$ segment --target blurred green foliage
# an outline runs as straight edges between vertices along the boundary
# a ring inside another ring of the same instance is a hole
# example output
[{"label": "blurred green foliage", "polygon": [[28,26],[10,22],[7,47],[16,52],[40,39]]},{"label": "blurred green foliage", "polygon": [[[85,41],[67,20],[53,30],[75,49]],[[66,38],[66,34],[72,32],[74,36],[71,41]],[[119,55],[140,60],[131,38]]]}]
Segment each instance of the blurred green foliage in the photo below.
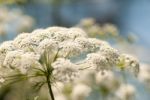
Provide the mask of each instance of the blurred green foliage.
[{"label": "blurred green foliage", "polygon": [[0,0],[0,4],[21,4],[26,3],[26,0]]}]

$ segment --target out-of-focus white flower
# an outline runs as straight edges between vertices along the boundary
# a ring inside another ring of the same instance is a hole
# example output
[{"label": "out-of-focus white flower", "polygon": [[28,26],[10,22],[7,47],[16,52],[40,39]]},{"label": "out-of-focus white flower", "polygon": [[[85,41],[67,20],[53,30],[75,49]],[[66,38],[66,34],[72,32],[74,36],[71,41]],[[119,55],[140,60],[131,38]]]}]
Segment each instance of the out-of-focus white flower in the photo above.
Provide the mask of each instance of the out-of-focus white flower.
[{"label": "out-of-focus white flower", "polygon": [[93,71],[89,69],[89,70],[84,71],[80,71],[79,76],[76,80],[73,81],[77,84],[81,84],[79,83],[87,85],[91,87],[93,87],[93,86],[95,83],[95,71]]},{"label": "out-of-focus white flower", "polygon": [[140,69],[140,71],[138,77],[139,80],[149,87],[150,85],[150,66],[147,64],[141,64]]},{"label": "out-of-focus white flower", "polygon": [[103,32],[104,30],[105,34],[108,34],[112,36],[118,36],[119,33],[118,30],[115,25],[111,24],[104,24],[103,28]]},{"label": "out-of-focus white flower", "polygon": [[17,24],[19,24],[16,30],[17,33],[19,33],[23,31],[27,31],[32,29],[34,24],[35,24],[35,22],[33,18],[29,16],[25,15],[24,14],[23,19],[22,17],[19,21],[21,22]]},{"label": "out-of-focus white flower", "polygon": [[106,71],[102,71],[98,73],[97,73],[95,77],[96,77],[96,83],[100,89],[102,93],[103,92],[107,92],[109,94],[111,92],[113,92],[117,90],[120,85],[119,79],[118,79],[114,76],[113,72],[109,71],[108,71],[104,70]]},{"label": "out-of-focus white flower", "polygon": [[67,85],[62,82],[56,82],[55,84],[57,87],[54,86],[52,87],[54,95],[57,96],[64,92],[64,86]]},{"label": "out-of-focus white flower", "polygon": [[75,64],[71,63],[70,60],[62,58],[58,58],[52,65],[52,66],[54,69],[53,74],[56,79],[56,80],[64,82],[74,81],[72,80],[77,77],[78,73],[78,69]]},{"label": "out-of-focus white flower", "polygon": [[57,95],[59,96],[55,96],[55,100],[67,100],[69,99],[65,99],[67,98],[63,95]]},{"label": "out-of-focus white flower", "polygon": [[34,24],[35,24],[34,19],[30,16],[22,14],[24,13],[19,9],[18,8],[12,9],[13,8],[9,9],[8,7],[1,6],[3,7],[0,7],[0,13],[1,11],[0,16],[0,27],[1,25],[0,30],[0,35],[7,35],[7,34],[12,32],[16,33],[20,33],[24,31],[28,31],[32,29]]},{"label": "out-of-focus white flower", "polygon": [[116,95],[119,99],[120,100],[134,100],[135,98],[135,89],[132,85],[128,84],[122,84],[118,90],[116,91]]},{"label": "out-of-focus white flower", "polygon": [[91,88],[86,85],[82,84],[77,84],[79,85],[74,86],[72,93],[72,97],[71,95],[72,99],[73,100],[85,100],[89,95],[91,91]]},{"label": "out-of-focus white flower", "polygon": [[94,25],[96,21],[94,20],[96,19],[90,18],[84,18],[86,19],[82,19],[79,24],[79,26],[84,27],[88,27]]}]

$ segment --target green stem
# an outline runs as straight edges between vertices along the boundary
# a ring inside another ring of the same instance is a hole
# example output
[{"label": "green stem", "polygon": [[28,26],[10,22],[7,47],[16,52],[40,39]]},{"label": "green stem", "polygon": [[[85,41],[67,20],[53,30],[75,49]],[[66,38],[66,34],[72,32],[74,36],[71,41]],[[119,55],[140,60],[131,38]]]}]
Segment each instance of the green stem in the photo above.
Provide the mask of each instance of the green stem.
[{"label": "green stem", "polygon": [[47,77],[47,83],[49,90],[49,95],[50,93],[51,100],[55,100],[54,95],[52,89],[51,82],[50,81],[49,74]]}]

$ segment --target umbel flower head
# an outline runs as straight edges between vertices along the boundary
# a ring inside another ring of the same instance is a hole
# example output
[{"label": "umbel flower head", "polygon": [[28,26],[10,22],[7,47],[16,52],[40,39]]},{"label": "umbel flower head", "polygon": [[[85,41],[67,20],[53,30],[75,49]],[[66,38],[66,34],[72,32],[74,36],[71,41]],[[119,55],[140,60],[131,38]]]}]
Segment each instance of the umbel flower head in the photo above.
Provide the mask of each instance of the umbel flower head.
[{"label": "umbel flower head", "polygon": [[[38,29],[30,33],[23,33],[17,36],[14,40],[5,42],[0,45],[0,68],[4,70],[12,70],[10,71],[12,72],[7,74],[7,73],[3,75],[0,74],[0,78],[1,82],[8,82],[9,81],[5,81],[10,79],[11,73],[12,73],[12,76],[21,76],[21,78],[26,79],[34,78],[38,77],[45,78],[42,80],[46,80],[43,83],[47,82],[51,96],[52,94],[51,84],[54,82],[69,82],[73,81],[80,76],[80,71],[82,71],[88,69],[93,70],[98,72],[102,72],[105,70],[111,70],[118,67],[117,66],[123,61],[119,59],[121,58],[126,59],[128,56],[122,54],[115,49],[110,46],[107,42],[94,38],[89,38],[86,33],[82,30],[78,28],[51,27],[50,27],[46,29]],[[138,74],[139,65],[137,61],[134,60],[134,57],[129,57],[132,60],[128,61],[124,61],[124,68],[126,68],[133,71],[129,71],[135,74]],[[76,56],[79,60],[75,61]],[[54,99],[53,95],[52,100]]]}]

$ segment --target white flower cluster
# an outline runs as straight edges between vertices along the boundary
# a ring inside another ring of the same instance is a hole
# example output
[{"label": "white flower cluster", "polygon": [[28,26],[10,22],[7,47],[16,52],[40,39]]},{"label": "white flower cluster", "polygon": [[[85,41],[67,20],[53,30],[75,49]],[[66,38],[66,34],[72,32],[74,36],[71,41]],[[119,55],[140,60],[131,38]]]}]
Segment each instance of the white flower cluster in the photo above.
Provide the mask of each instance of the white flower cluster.
[{"label": "white flower cluster", "polygon": [[104,38],[102,37],[107,38],[111,38],[119,36],[119,32],[116,26],[112,24],[109,24],[107,23],[103,25],[99,25],[96,21],[95,19],[91,18],[84,18],[86,19],[82,19],[77,25],[79,27],[85,30],[88,34],[88,35],[93,37],[98,36],[101,38]]},{"label": "white flower cluster", "polygon": [[[58,91],[54,91],[54,92],[56,99],[56,100],[60,100],[58,99],[63,98],[63,100],[87,100],[87,98],[95,98],[90,96],[93,96],[91,95],[94,91],[98,91],[99,95],[101,95],[102,99],[103,100],[134,100],[135,98],[135,91],[136,91],[134,86],[130,84],[122,83],[120,79],[114,75],[114,73],[110,71],[106,71],[102,73],[100,72],[97,73],[89,71],[87,71],[81,74],[83,75],[78,78],[80,79],[75,80],[74,83],[70,84],[68,84],[56,83],[58,84],[59,92]],[[94,99],[89,99],[92,100]],[[97,98],[99,98],[98,96]]]},{"label": "white flower cluster", "polygon": [[116,44],[120,43],[122,44],[126,42],[127,43],[134,43],[138,39],[136,35],[132,33],[130,33],[126,36],[128,37],[122,37],[121,33],[120,35],[120,31],[116,26],[116,25],[109,23],[105,23],[101,24],[97,23],[97,21],[93,18],[85,18],[81,20],[76,26],[83,29],[88,35],[88,36],[96,38],[94,37],[96,37],[100,39],[108,40],[112,41]]},{"label": "white flower cluster", "polygon": [[[29,72],[32,72],[32,67],[33,69],[35,68],[44,71],[48,68],[46,67],[52,67],[52,75],[55,80],[65,82],[72,81],[77,77],[79,77],[81,73],[79,72],[81,71],[88,68],[98,72],[103,72],[106,70],[111,70],[117,66],[121,63],[122,63],[122,59],[125,59],[124,64],[124,68],[128,68],[132,72],[138,74],[138,68],[139,70],[138,62],[132,57],[125,56],[110,46],[107,42],[94,38],[88,38],[88,37],[84,31],[78,28],[74,28],[54,27],[50,27],[46,29],[38,29],[34,31],[31,33],[23,33],[17,36],[13,41],[9,41],[5,42],[0,45],[0,67],[3,68],[12,69],[10,70],[18,71],[22,74],[29,74]],[[75,57],[76,56],[81,56],[82,54],[86,54],[86,57],[77,62],[73,62],[71,58]],[[41,61],[41,57],[45,57],[47,66],[43,62],[41,65],[40,59]],[[43,55],[46,50],[50,53],[46,55]]]},{"label": "white flower cluster", "polygon": [[36,62],[39,58],[39,56],[34,54],[31,52],[24,52],[20,50],[15,50],[17,51],[12,51],[8,52],[3,63],[3,67],[4,66],[14,69],[17,69],[22,73],[24,74],[28,72],[26,71],[28,71],[30,67],[35,66],[36,66]]},{"label": "white flower cluster", "polygon": [[77,65],[74,64],[70,62],[70,60],[62,58],[58,58],[54,63],[52,63],[53,68],[55,69],[53,73],[55,78],[59,81],[64,82],[69,82],[74,80],[72,79],[75,79],[78,75]]},{"label": "white flower cluster", "polygon": [[14,45],[13,46],[13,41],[5,41],[7,42],[3,42],[0,47],[0,56],[1,54],[0,61],[0,67],[3,66],[3,62],[7,53],[10,51],[12,51],[16,49]]},{"label": "white flower cluster", "polygon": [[137,76],[140,70],[139,64],[137,59],[134,57],[130,55],[126,54],[121,54],[119,57],[119,61],[118,66],[119,64],[121,68],[122,66],[122,68],[127,70]]}]

